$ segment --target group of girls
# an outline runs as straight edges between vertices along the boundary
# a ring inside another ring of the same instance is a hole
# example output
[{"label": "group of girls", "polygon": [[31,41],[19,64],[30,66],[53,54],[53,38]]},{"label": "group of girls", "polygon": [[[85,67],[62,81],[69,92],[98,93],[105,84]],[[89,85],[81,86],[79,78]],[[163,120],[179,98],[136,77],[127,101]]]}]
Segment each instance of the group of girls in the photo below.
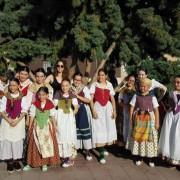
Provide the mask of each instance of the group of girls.
[{"label": "group of girls", "polygon": [[42,171],[47,171],[49,166],[61,164],[64,168],[72,166],[77,155],[77,150],[82,149],[87,161],[92,159],[90,150],[96,147],[99,154],[99,162],[103,164],[106,163],[105,155],[108,152],[104,150],[104,146],[112,144],[117,140],[116,125],[115,126],[116,110],[114,96],[115,93],[111,84],[106,79],[106,74],[103,69],[99,70],[98,77],[98,81],[92,84],[90,88],[81,83],[83,77],[81,73],[75,73],[71,82],[66,75],[66,67],[64,61],[58,61],[55,66],[55,73],[46,77],[45,71],[41,68],[35,70],[35,80],[33,83],[29,77],[29,68],[25,66],[20,68],[16,75],[8,80],[8,85],[1,89],[0,110],[1,119],[0,130],[0,160],[7,162],[7,171],[11,173],[15,171],[20,171],[22,167],[21,161],[24,157],[23,166],[23,170],[27,171],[34,167],[41,167]]},{"label": "group of girls", "polygon": [[[81,149],[87,161],[92,160],[91,150],[94,149],[98,152],[98,159],[101,164],[105,164],[108,153],[104,146],[115,144],[117,141],[117,132],[120,131],[116,127],[116,111],[119,111],[114,98],[115,92],[113,86],[107,79],[107,73],[103,68],[98,71],[97,81],[88,86],[83,83],[83,78],[82,74],[78,72],[74,74],[72,80],[68,80],[68,72],[65,62],[59,60],[55,65],[54,73],[46,77],[45,71],[41,68],[37,69],[35,73],[35,80],[33,83],[29,76],[29,68],[25,66],[20,68],[15,77],[10,78],[6,84],[1,76],[0,89],[0,114],[1,118],[0,129],[0,160],[7,162],[7,171],[11,173],[15,171],[20,171],[22,167],[21,159],[24,159],[23,164],[23,170],[28,171],[32,168],[37,167],[41,167],[42,171],[47,171],[49,166],[53,166],[61,164],[64,168],[72,166],[77,155],[77,150]],[[124,86],[119,91],[119,103],[123,110],[123,141],[125,148],[131,151],[135,158],[135,164],[141,166],[143,157],[148,157],[150,167],[154,167],[154,158],[160,154],[170,162],[180,166],[180,157],[178,153],[180,150],[180,146],[178,142],[180,135],[180,118],[179,114],[180,106],[179,100],[180,88],[180,77],[176,75],[175,82],[175,90],[170,95],[167,112],[161,129],[160,140],[158,139],[159,121],[158,101],[160,101],[166,92],[166,87],[154,80],[148,79],[145,70],[139,70],[137,81],[133,75],[129,75]],[[162,89],[162,95],[157,101],[156,97],[155,88]]]},{"label": "group of girls", "polygon": [[[180,164],[180,146],[179,142],[180,134],[180,77],[178,74],[174,79],[174,84],[173,82],[174,90],[171,92],[167,93],[167,89],[165,86],[153,79],[151,81],[147,76],[145,69],[139,69],[136,80],[134,75],[129,75],[126,80],[126,83],[120,89],[116,88],[116,91],[119,92],[119,96],[118,100],[120,105],[123,109],[123,129],[122,127],[123,144],[127,150],[129,150],[134,157],[135,163],[139,167],[142,163],[144,158],[148,159],[148,163],[150,167],[154,167],[156,157],[160,156],[171,166],[176,166],[179,170]],[[162,102],[162,98],[164,99]]]}]

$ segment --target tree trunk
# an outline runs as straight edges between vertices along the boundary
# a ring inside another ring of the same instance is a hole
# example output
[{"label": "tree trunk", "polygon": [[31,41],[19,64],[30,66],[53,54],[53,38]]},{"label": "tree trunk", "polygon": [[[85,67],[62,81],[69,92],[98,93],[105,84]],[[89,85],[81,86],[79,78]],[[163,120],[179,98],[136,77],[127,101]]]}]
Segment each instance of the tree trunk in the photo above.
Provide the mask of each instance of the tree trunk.
[{"label": "tree trunk", "polygon": [[69,70],[69,79],[72,79],[73,75],[75,74],[76,70],[77,66],[76,68],[78,60],[76,56],[74,56],[73,55],[72,60]]},{"label": "tree trunk", "polygon": [[91,79],[90,85],[94,82],[96,81],[99,69],[103,68],[105,64],[106,63],[109,56],[110,56],[116,45],[116,44],[117,43],[113,42],[106,52],[105,55],[106,53],[106,58],[101,60],[101,61],[93,76],[92,81]]},{"label": "tree trunk", "polygon": [[86,77],[90,76],[91,71],[92,63],[89,59],[86,59],[86,63],[85,72],[85,76],[88,76]]}]

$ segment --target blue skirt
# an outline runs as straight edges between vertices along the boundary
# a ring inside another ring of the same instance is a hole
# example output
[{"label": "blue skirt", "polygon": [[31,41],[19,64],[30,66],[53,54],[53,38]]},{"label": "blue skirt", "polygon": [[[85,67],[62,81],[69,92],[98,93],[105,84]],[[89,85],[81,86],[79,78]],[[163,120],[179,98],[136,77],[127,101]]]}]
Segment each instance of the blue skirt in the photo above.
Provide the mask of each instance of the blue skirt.
[{"label": "blue skirt", "polygon": [[86,109],[84,104],[81,104],[79,108],[78,112],[75,117],[76,118],[76,122],[77,138],[79,140],[87,140],[92,138],[90,126],[87,113]]}]

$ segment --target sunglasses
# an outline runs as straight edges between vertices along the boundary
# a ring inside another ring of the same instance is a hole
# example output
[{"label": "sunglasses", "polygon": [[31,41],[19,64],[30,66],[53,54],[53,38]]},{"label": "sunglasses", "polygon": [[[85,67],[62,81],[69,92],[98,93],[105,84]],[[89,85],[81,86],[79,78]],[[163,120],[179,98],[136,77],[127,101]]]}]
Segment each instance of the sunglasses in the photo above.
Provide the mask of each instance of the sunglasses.
[{"label": "sunglasses", "polygon": [[57,67],[60,68],[58,67],[64,68],[64,65],[56,65],[56,67]]}]

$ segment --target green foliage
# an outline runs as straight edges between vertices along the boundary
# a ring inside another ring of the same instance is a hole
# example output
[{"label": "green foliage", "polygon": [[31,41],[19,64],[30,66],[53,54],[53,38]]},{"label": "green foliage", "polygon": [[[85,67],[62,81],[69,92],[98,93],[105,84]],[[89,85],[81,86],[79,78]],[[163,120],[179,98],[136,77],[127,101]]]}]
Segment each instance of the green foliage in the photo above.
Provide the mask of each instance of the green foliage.
[{"label": "green foliage", "polygon": [[19,60],[29,62],[35,57],[41,55],[45,59],[54,63],[60,56],[70,55],[82,60],[87,59],[92,61],[96,60],[100,60],[105,57],[105,52],[113,42],[116,42],[116,47],[110,57],[109,62],[114,64],[115,66],[124,62],[127,66],[128,73],[136,70],[140,64],[146,66],[149,70],[152,77],[164,83],[168,84],[171,78],[178,70],[179,66],[175,63],[166,62],[162,57],[166,53],[175,56],[180,57],[180,4],[179,0],[174,0],[170,1],[164,0],[157,1],[153,0],[98,0],[69,0],[65,1],[53,0],[0,0],[0,58],[5,56],[13,60]]},{"label": "green foliage", "polygon": [[154,60],[149,57],[145,59],[141,61],[142,62],[138,65],[134,65],[128,66],[127,71],[128,69],[128,73],[132,73],[136,74],[137,73],[137,69],[140,67],[146,70],[147,70],[148,75],[151,79],[155,79],[158,80],[166,85],[167,85],[171,84],[173,79],[175,75],[180,74],[180,61],[174,62],[173,63],[162,60]]}]

